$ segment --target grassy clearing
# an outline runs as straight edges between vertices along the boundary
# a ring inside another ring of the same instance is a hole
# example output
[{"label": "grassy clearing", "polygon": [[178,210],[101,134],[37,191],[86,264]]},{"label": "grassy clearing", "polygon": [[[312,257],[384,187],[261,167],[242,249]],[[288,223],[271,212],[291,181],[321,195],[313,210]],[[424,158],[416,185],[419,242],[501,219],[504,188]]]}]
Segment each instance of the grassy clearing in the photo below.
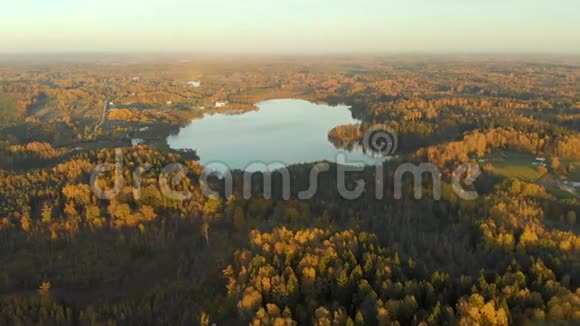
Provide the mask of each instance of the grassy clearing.
[{"label": "grassy clearing", "polygon": [[0,128],[10,126],[17,122],[17,110],[16,101],[11,97],[7,95],[0,94]]},{"label": "grassy clearing", "polygon": [[488,167],[488,171],[499,176],[507,178],[517,178],[529,182],[534,182],[542,175],[532,163],[535,159],[535,156],[529,154],[502,150],[498,150],[488,155],[484,158],[486,162],[485,163]]}]

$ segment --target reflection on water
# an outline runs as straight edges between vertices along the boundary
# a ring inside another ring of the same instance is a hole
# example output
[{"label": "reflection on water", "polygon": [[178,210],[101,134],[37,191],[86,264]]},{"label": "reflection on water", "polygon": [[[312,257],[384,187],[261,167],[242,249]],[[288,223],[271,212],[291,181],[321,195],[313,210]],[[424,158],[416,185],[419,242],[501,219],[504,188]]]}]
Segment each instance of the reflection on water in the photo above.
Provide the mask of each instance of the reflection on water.
[{"label": "reflection on water", "polygon": [[[220,162],[232,169],[240,169],[244,170],[254,162],[261,162],[267,164],[277,162],[287,165],[325,160],[335,162],[339,154],[344,153],[347,163],[360,164],[377,164],[385,158],[366,155],[360,146],[354,146],[346,150],[336,148],[328,139],[328,131],[339,125],[357,123],[346,105],[331,106],[294,99],[280,99],[261,102],[257,104],[260,110],[237,115],[223,114],[208,115],[201,119],[192,121],[189,125],[181,129],[177,135],[170,136],[167,140],[170,147],[174,149],[195,149],[203,165],[213,162]],[[248,170],[262,170],[256,164]]]}]

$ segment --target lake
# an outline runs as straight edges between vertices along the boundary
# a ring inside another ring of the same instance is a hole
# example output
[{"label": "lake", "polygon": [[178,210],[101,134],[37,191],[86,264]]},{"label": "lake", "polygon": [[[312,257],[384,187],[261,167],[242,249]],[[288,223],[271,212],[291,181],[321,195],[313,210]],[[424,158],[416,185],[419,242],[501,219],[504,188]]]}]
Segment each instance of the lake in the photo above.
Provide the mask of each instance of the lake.
[{"label": "lake", "polygon": [[356,148],[351,151],[337,149],[328,139],[328,132],[333,128],[340,125],[360,122],[353,117],[349,107],[344,105],[332,106],[296,99],[276,99],[256,103],[260,110],[237,114],[206,114],[202,119],[194,120],[187,126],[179,130],[178,134],[169,136],[167,140],[169,146],[174,149],[194,149],[200,158],[200,163],[216,170],[224,170],[218,165],[209,163],[219,162],[232,169],[251,171],[264,170],[259,166],[251,164],[255,162],[261,162],[267,164],[278,162],[287,165],[320,161],[336,162],[339,154],[345,155],[345,164],[369,165],[380,163],[383,159],[370,157],[364,154],[362,148]]}]

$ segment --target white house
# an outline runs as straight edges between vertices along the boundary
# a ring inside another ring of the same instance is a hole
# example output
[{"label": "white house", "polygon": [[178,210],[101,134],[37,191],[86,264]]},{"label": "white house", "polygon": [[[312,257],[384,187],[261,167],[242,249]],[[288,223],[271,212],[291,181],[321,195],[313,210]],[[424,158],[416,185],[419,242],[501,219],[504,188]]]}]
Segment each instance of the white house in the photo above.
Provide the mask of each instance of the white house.
[{"label": "white house", "polygon": [[199,81],[189,81],[188,84],[191,85],[191,86],[196,88],[201,86],[201,82]]},{"label": "white house", "polygon": [[132,138],[131,141],[132,146],[138,146],[136,145],[144,144],[144,140],[139,138]]},{"label": "white house", "polygon": [[214,106],[217,108],[221,108],[226,106],[229,102],[224,100],[225,101],[216,101]]},{"label": "white house", "polygon": [[542,166],[547,167],[546,158],[544,157],[536,157],[534,162],[532,162],[533,165],[538,166]]}]

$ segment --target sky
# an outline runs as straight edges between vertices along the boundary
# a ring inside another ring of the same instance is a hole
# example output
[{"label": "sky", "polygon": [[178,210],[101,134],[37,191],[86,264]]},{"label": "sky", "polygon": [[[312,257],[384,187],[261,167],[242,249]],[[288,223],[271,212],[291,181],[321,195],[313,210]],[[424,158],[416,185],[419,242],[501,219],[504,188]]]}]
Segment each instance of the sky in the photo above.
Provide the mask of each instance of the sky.
[{"label": "sky", "polygon": [[25,52],[131,52],[268,53],[296,54],[321,53],[472,52],[547,53],[580,54],[580,0],[350,0],[3,0],[0,6],[0,52],[18,53]]}]

